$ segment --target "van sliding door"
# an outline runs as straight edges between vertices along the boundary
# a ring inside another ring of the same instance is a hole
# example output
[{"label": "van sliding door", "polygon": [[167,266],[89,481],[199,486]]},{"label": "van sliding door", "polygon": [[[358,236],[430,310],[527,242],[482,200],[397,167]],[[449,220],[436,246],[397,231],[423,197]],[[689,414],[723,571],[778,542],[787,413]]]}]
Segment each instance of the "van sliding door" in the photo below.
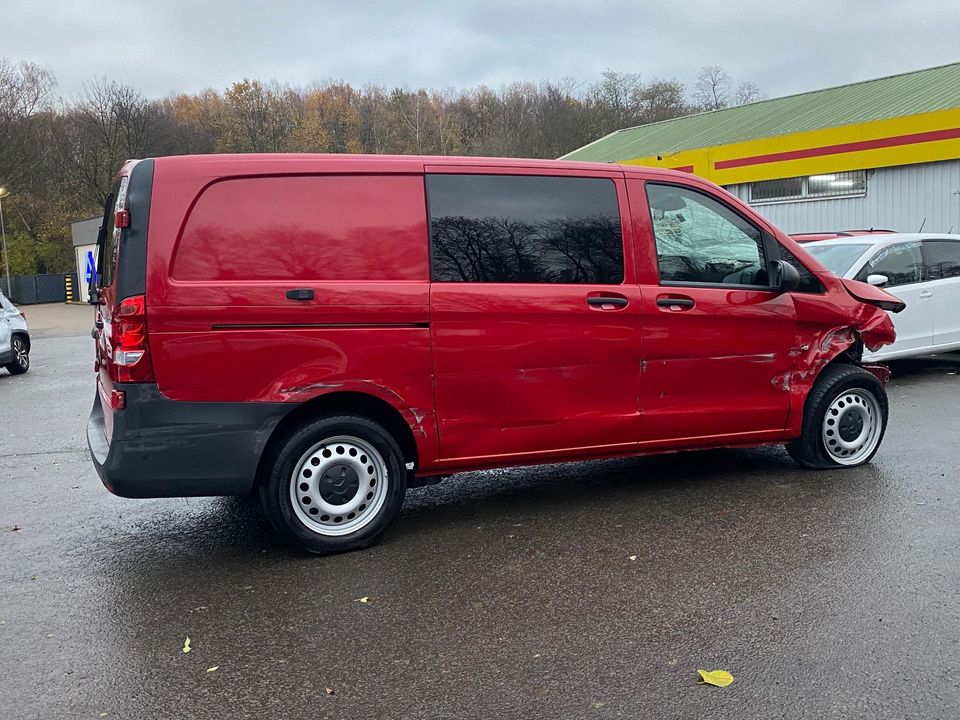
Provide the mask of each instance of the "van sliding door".
[{"label": "van sliding door", "polygon": [[521,456],[526,460],[596,454],[632,447],[636,444],[640,374],[640,299],[634,276],[630,229],[620,216],[626,202],[622,173],[596,173],[575,177],[512,169],[483,172],[474,167],[427,167],[427,186],[431,242],[431,326],[441,458],[454,467],[460,458]]}]

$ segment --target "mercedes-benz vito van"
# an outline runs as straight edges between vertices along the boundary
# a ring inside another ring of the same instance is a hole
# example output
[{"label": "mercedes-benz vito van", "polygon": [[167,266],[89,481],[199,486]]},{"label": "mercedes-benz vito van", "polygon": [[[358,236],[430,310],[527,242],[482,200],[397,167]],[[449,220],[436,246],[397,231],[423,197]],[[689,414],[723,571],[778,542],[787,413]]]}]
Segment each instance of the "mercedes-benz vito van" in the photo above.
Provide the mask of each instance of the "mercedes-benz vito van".
[{"label": "mercedes-benz vito van", "polygon": [[792,457],[810,468],[853,466],[868,462],[881,444],[887,418],[886,367],[861,365],[861,350],[893,343],[895,336],[888,313],[904,306],[881,289],[833,276],[787,236],[723,189],[689,174],[641,167],[531,160],[320,155],[224,155],[156,158],[125,163],[106,206],[100,235],[95,320],[97,391],[86,434],[94,463],[107,489],[126,498],[258,493],[277,531],[310,551],[324,553],[366,546],[380,537],[400,507],[407,487],[460,471],[712,447],[786,443]]}]

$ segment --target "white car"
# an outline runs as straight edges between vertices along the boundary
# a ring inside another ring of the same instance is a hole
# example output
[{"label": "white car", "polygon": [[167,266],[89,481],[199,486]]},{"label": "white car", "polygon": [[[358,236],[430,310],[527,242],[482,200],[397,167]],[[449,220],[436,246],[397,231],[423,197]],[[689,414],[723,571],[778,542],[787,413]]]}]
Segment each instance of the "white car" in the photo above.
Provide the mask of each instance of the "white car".
[{"label": "white car", "polygon": [[906,309],[892,317],[897,333],[897,342],[874,353],[864,352],[864,360],[888,360],[960,349],[960,235],[924,233],[920,234],[890,234],[836,238],[804,244],[804,248],[829,270],[842,277],[854,279],[884,288],[906,303]]},{"label": "white car", "polygon": [[28,371],[30,362],[29,355],[31,344],[25,316],[0,292],[0,367],[4,367],[12,374],[22,374]]}]

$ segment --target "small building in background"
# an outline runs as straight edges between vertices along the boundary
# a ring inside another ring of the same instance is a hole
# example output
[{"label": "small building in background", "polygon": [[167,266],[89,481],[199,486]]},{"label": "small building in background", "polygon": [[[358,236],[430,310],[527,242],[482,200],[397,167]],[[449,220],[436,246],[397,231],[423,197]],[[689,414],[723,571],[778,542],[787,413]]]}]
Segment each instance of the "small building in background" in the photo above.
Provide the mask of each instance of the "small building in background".
[{"label": "small building in background", "polygon": [[688,171],[719,184],[750,205],[787,233],[883,228],[901,232],[960,232],[960,63],[954,64],[673,119],[617,131],[566,155],[564,159],[656,166]]},{"label": "small building in background", "polygon": [[78,289],[79,301],[88,302],[88,286],[92,273],[96,273],[96,243],[101,221],[100,216],[89,219],[71,223],[72,238],[76,261],[76,269],[78,281]]}]

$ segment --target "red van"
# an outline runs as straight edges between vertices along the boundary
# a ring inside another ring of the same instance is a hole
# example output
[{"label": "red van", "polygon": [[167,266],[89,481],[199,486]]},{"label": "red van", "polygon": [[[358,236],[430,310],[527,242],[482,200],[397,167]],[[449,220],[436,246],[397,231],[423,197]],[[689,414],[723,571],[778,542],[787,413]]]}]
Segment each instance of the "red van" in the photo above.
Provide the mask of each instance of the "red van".
[{"label": "red van", "polygon": [[535,160],[317,155],[224,155],[156,158],[125,163],[105,208],[99,248],[99,277],[95,289],[97,394],[86,432],[93,461],[107,489],[128,498],[259,493],[266,512],[278,532],[312,552],[326,553],[366,546],[380,537],[400,507],[407,487],[461,471],[710,447],[781,443],[805,467],[827,468],[865,464],[879,448],[887,419],[886,368],[860,364],[861,351],[895,341],[887,310],[903,309],[902,302],[878,288],[833,276],[793,241],[729,193],[690,174],[642,167]]}]

